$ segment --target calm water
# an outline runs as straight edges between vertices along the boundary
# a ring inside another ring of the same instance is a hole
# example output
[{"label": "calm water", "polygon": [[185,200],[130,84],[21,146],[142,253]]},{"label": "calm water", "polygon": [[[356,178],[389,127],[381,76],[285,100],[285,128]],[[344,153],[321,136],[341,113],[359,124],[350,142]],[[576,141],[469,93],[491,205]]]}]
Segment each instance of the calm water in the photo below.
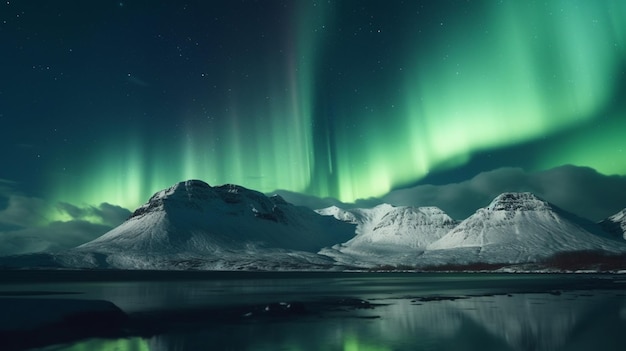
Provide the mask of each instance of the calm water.
[{"label": "calm water", "polygon": [[13,273],[1,276],[0,291],[5,295],[28,292],[65,293],[45,296],[57,298],[103,299],[114,303],[130,315],[142,327],[124,337],[80,340],[69,344],[48,346],[45,350],[334,350],[354,351],[359,350],[626,350],[626,276],[454,274],[286,273],[148,273],[111,273],[101,274],[41,272],[26,276]]}]

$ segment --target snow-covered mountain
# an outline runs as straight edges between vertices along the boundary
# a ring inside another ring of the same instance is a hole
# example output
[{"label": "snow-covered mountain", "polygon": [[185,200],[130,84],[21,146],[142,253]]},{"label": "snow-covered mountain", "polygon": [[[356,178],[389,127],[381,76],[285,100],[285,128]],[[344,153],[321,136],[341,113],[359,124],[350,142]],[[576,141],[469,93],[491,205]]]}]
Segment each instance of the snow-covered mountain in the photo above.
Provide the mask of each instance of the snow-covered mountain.
[{"label": "snow-covered mountain", "polygon": [[320,254],[330,257],[343,264],[354,266],[371,266],[413,264],[424,249],[431,243],[439,239],[457,224],[454,220],[437,207],[414,207],[400,206],[396,207],[388,204],[382,204],[370,209],[356,209],[344,210],[334,206],[316,211],[321,214],[334,217],[340,220],[356,224],[356,237],[344,243],[320,250]]},{"label": "snow-covered mountain", "polygon": [[189,268],[212,269],[273,269],[322,266],[332,264],[332,260],[316,254],[321,248],[349,240],[354,236],[354,225],[319,215],[308,208],[291,205],[278,196],[268,197],[261,193],[235,185],[211,186],[199,180],[189,180],[153,194],[147,203],[136,209],[129,219],[104,235],[57,258],[67,264],[89,265],[122,268]]},{"label": "snow-covered mountain", "polygon": [[[147,203],[137,209],[124,223],[98,238],[71,250],[54,253],[43,253],[0,258],[0,267],[51,267],[143,269],[198,269],[221,270],[258,269],[268,270],[311,269],[343,269],[349,267],[412,266],[423,267],[436,265],[477,263],[522,264],[540,261],[557,253],[579,251],[626,252],[626,241],[622,240],[626,221],[626,209],[599,224],[581,218],[562,210],[530,193],[504,193],[495,198],[489,206],[478,210],[459,224],[437,207],[408,207],[385,204],[367,209],[344,209],[333,207],[315,211],[289,204],[278,196],[268,197],[259,192],[234,185],[211,186],[201,181],[191,180],[176,184],[153,195]],[[602,229],[612,229],[614,236]]]},{"label": "snow-covered mountain", "polygon": [[495,198],[488,207],[480,209],[444,236],[427,247],[427,251],[418,259],[421,265],[482,262],[493,263],[515,263],[534,262],[559,252],[589,250],[599,250],[611,252],[626,252],[624,243],[608,238],[598,225],[562,210],[530,193],[504,193]]},{"label": "snow-covered mountain", "polygon": [[612,216],[600,222],[600,225],[609,233],[615,236],[615,237],[622,238],[626,240],[626,207],[624,209]]}]

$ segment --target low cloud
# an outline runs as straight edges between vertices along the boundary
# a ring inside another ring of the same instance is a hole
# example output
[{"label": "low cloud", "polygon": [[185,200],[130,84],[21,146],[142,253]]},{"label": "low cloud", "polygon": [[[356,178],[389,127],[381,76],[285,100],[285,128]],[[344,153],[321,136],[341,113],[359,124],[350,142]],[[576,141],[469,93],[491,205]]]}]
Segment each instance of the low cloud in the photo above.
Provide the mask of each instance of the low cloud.
[{"label": "low cloud", "polygon": [[[130,211],[121,207],[105,203],[95,206],[87,206],[81,207],[66,203],[51,204],[40,198],[26,196],[16,193],[10,194],[9,187],[5,187],[0,197],[3,197],[4,208],[0,208],[0,255],[7,255],[46,251],[54,251],[72,248],[96,238],[120,224],[130,216]],[[56,213],[68,218],[62,221],[49,217]]]},{"label": "low cloud", "polygon": [[626,206],[626,176],[608,176],[601,174],[590,168],[573,166],[564,166],[541,172],[527,172],[520,168],[502,168],[478,174],[473,178],[462,182],[443,185],[424,185],[394,190],[380,198],[363,199],[351,204],[346,204],[331,198],[321,198],[285,191],[277,191],[285,200],[294,204],[316,209],[335,205],[342,208],[371,207],[384,202],[399,206],[436,206],[442,209],[455,219],[466,219],[478,209],[486,206],[498,195],[505,192],[531,192],[565,210],[587,219],[598,221],[618,212]]},{"label": "low cloud", "polygon": [[106,203],[101,203],[98,207],[93,206],[79,207],[68,203],[60,202],[56,206],[59,211],[66,214],[74,220],[84,221],[95,220],[109,226],[116,226],[120,224],[130,216],[131,212],[128,210],[119,206],[113,205]]},{"label": "low cloud", "polygon": [[582,217],[598,221],[618,212],[626,206],[626,176],[609,176],[603,175],[590,168],[571,166],[563,166],[541,172],[530,173],[518,168],[504,168],[482,173],[467,181],[445,185],[422,185],[410,188],[394,190],[382,198],[383,201],[397,205],[424,206],[438,206],[455,218],[465,219],[479,208],[488,205],[493,198],[504,192],[531,192],[561,208]]},{"label": "low cloud", "polygon": [[105,225],[91,223],[86,221],[75,220],[66,222],[56,221],[43,226],[22,228],[15,230],[4,231],[0,232],[0,255],[10,255],[46,251],[55,251],[72,248],[96,238],[113,228]]},{"label": "low cloud", "polygon": [[0,178],[0,195],[4,194],[5,192],[1,190],[5,189],[8,189],[14,187],[16,184],[17,183],[11,180],[5,179]]},{"label": "low cloud", "polygon": [[4,209],[0,210],[0,225],[25,226],[31,226],[40,224],[46,221],[45,216],[49,207],[42,199],[18,195],[9,195],[6,201],[7,205]]},{"label": "low cloud", "polygon": [[344,203],[336,199],[328,197],[322,198],[286,190],[278,190],[267,194],[268,196],[275,195],[279,195],[286,201],[297,206],[302,206],[314,209],[320,209],[332,206],[336,206],[344,209],[355,208],[369,208],[381,204],[383,201],[377,198],[360,199],[353,203]]}]

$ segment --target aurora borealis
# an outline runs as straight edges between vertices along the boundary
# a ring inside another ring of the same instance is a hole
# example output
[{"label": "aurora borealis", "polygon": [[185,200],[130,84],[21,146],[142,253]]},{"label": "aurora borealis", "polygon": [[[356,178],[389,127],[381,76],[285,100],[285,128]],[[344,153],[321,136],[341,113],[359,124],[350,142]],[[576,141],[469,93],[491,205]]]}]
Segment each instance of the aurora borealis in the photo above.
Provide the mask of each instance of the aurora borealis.
[{"label": "aurora borealis", "polygon": [[[151,194],[181,180],[198,178],[213,185],[231,183],[266,192],[282,189],[347,202],[384,195],[393,190],[445,179],[462,181],[501,167],[519,167],[532,173],[564,165],[586,166],[606,176],[626,174],[626,2],[620,0],[522,1],[276,1],[157,1],[4,1],[0,6],[1,81],[0,86],[1,159],[0,179],[29,196],[82,207],[107,203],[131,210],[147,200]],[[46,220],[63,220],[63,212],[49,211]]]}]

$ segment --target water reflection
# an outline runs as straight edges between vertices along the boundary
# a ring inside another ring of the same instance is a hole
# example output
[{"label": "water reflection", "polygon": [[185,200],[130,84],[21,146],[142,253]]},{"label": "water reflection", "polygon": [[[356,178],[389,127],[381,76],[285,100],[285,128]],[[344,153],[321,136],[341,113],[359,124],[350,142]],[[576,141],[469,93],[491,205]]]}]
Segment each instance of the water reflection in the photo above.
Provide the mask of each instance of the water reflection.
[{"label": "water reflection", "polygon": [[374,301],[388,304],[365,310],[344,310],[328,311],[299,318],[265,321],[194,324],[142,339],[133,338],[126,345],[119,341],[91,340],[88,348],[80,348],[79,344],[54,350],[148,350],[152,351],[189,350],[330,350],[357,351],[424,350],[558,350],[623,350],[626,344],[620,336],[626,328],[626,297],[614,291],[595,291],[593,295],[573,292],[558,294],[522,294],[487,296],[437,301],[421,301],[412,298],[384,299]]},{"label": "water reflection", "polygon": [[98,350],[105,351],[151,351],[148,341],[138,337],[127,338],[111,340],[103,339],[94,339],[78,342],[71,345],[55,346],[49,347],[42,349],[46,351],[94,351]]},{"label": "water reflection", "polygon": [[205,349],[226,350],[296,350],[307,351],[311,350],[378,351],[389,351],[398,349],[388,344],[377,335],[367,335],[369,322],[360,325],[330,322],[323,325],[297,324],[282,323],[260,326],[247,325],[234,328],[228,326],[214,330],[205,330],[201,332],[157,336],[148,341],[151,351],[182,350],[201,350]]},{"label": "water reflection", "polygon": [[[626,327],[626,286],[619,276],[549,275],[418,275],[318,274],[298,278],[276,274],[255,278],[221,274],[194,280],[113,281],[43,284],[4,284],[1,289],[7,294],[13,291],[80,292],[66,297],[71,298],[100,299],[111,301],[139,321],[119,334],[126,337],[112,340],[94,339],[45,348],[46,351],[107,350],[127,351],[246,350],[340,350],[344,351],[451,350],[625,350],[626,344],[621,337]],[[306,313],[259,313],[266,306],[276,306],[285,301],[301,303]],[[355,302],[368,300],[373,308],[359,308]],[[56,292],[53,298],[65,298]],[[343,299],[350,303],[334,303]],[[358,298],[352,302],[347,297]]]}]

